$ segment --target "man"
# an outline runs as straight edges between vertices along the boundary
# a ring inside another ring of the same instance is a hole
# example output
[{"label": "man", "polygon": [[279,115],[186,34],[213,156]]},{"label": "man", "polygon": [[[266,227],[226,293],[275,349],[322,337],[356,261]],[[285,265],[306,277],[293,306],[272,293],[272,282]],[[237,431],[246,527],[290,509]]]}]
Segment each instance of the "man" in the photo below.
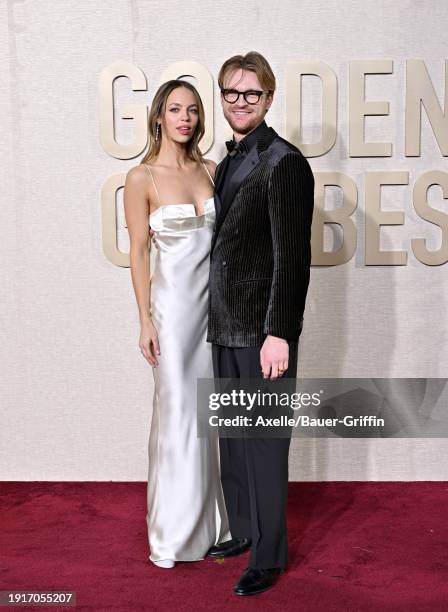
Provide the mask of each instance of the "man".
[{"label": "man", "polygon": [[[211,247],[208,341],[212,343],[214,374],[216,378],[258,378],[277,379],[282,376],[296,377],[298,340],[301,332],[311,261],[310,237],[314,200],[314,178],[309,164],[298,148],[279,136],[264,120],[273,100],[275,78],[266,59],[255,51],[244,55],[233,56],[222,65],[218,78],[224,115],[233,131],[233,140],[227,143],[228,154],[217,167],[215,178],[216,224]],[[249,565],[234,588],[236,594],[249,595],[265,591],[273,586],[287,563],[286,507],[288,480],[288,458],[290,438],[228,438],[220,437],[221,475],[232,539],[211,548],[208,555],[215,557],[235,556],[251,549]]]}]

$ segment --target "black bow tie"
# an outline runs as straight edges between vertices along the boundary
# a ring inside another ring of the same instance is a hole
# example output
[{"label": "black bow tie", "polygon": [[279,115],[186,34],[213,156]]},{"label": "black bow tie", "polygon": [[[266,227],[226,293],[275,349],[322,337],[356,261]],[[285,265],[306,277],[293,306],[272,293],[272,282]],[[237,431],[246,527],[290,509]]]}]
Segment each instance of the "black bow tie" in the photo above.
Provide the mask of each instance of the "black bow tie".
[{"label": "black bow tie", "polygon": [[243,153],[247,153],[247,144],[242,140],[238,142],[236,142],[233,138],[225,143],[227,148],[228,154],[228,155],[232,157],[238,153],[239,152]]}]

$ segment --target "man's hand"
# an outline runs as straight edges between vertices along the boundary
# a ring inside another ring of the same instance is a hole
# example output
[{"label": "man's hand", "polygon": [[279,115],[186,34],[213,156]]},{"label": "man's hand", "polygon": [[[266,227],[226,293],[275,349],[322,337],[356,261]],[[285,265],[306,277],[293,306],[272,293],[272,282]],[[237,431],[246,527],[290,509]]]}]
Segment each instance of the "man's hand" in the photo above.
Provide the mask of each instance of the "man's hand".
[{"label": "man's hand", "polygon": [[154,244],[155,248],[159,249],[159,246],[156,239],[156,235],[155,231],[151,228],[149,230],[149,234],[151,242]]},{"label": "man's hand", "polygon": [[289,350],[288,342],[284,339],[268,335],[266,338],[260,351],[260,360],[263,376],[265,378],[275,379],[282,376],[284,372],[288,370]]}]

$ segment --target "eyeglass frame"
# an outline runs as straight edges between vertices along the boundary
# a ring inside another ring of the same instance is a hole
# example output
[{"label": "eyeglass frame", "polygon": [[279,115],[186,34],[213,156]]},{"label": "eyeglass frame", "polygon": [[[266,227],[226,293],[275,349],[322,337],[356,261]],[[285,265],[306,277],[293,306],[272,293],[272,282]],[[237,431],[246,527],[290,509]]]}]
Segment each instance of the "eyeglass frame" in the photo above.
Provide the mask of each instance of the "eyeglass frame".
[{"label": "eyeglass frame", "polygon": [[[246,103],[251,105],[255,105],[259,103],[261,97],[264,93],[268,94],[273,93],[273,90],[257,90],[251,89],[241,92],[235,89],[229,88],[222,88],[220,91],[223,96],[225,101],[230,104],[234,104],[239,101],[240,96],[242,95]],[[237,98],[232,102],[228,101],[225,96],[229,92],[233,92],[238,94]],[[250,93],[258,95],[258,100],[255,102],[249,102],[245,96]]]}]

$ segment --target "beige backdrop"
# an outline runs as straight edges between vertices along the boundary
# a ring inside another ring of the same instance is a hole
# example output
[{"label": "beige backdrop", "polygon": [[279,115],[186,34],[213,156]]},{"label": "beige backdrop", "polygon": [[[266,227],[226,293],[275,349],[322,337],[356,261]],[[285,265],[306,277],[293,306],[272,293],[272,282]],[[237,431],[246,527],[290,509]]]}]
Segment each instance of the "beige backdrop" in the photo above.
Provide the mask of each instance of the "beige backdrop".
[{"label": "beige backdrop", "polygon": [[[414,259],[409,239],[424,236],[434,250],[440,242],[440,231],[419,219],[412,209],[412,186],[423,171],[448,169],[423,110],[421,157],[404,157],[405,62],[411,58],[424,60],[440,102],[444,105],[444,64],[448,56],[446,2],[324,0],[265,2],[258,0],[217,2],[92,1],[8,0],[0,4],[1,57],[0,112],[2,123],[0,178],[3,198],[1,207],[3,299],[1,341],[3,364],[0,480],[146,480],[147,446],[152,398],[152,372],[138,350],[138,317],[128,268],[113,266],[102,253],[100,191],[110,175],[125,172],[139,160],[118,160],[107,154],[100,145],[97,90],[100,71],[119,60],[141,67],[148,80],[148,92],[131,92],[125,78],[115,82],[117,105],[150,101],[165,68],[180,59],[202,63],[216,78],[221,62],[234,53],[257,49],[270,60],[279,84],[267,122],[285,137],[286,67],[290,60],[325,61],[338,76],[338,138],[329,154],[309,159],[314,172],[343,172],[358,186],[358,246],[355,256],[343,267],[313,268],[300,351],[301,376],[392,377],[448,377],[447,307],[448,299],[448,266],[429,267]],[[399,480],[444,479],[448,476],[447,439],[383,439],[375,440],[313,439],[292,441],[290,480]],[[407,267],[365,267],[363,243],[365,172],[377,170],[409,171],[409,185],[385,188],[384,209],[405,211],[405,226],[383,229],[382,248],[408,251]],[[390,116],[366,121],[365,140],[394,143],[391,158],[350,158],[348,150],[348,92],[350,63],[356,59],[393,59],[393,74],[367,77],[366,98],[390,101]],[[317,78],[303,80],[303,140],[310,143],[320,139],[320,87]],[[215,141],[207,156],[219,161],[224,155],[223,141],[230,135],[221,114],[215,85]],[[116,138],[123,143],[132,141],[132,121],[117,121]],[[118,211],[120,249],[128,250],[120,196]],[[441,189],[431,188],[431,205],[446,211]],[[337,206],[341,196],[335,188],[327,190],[327,207]]]}]

